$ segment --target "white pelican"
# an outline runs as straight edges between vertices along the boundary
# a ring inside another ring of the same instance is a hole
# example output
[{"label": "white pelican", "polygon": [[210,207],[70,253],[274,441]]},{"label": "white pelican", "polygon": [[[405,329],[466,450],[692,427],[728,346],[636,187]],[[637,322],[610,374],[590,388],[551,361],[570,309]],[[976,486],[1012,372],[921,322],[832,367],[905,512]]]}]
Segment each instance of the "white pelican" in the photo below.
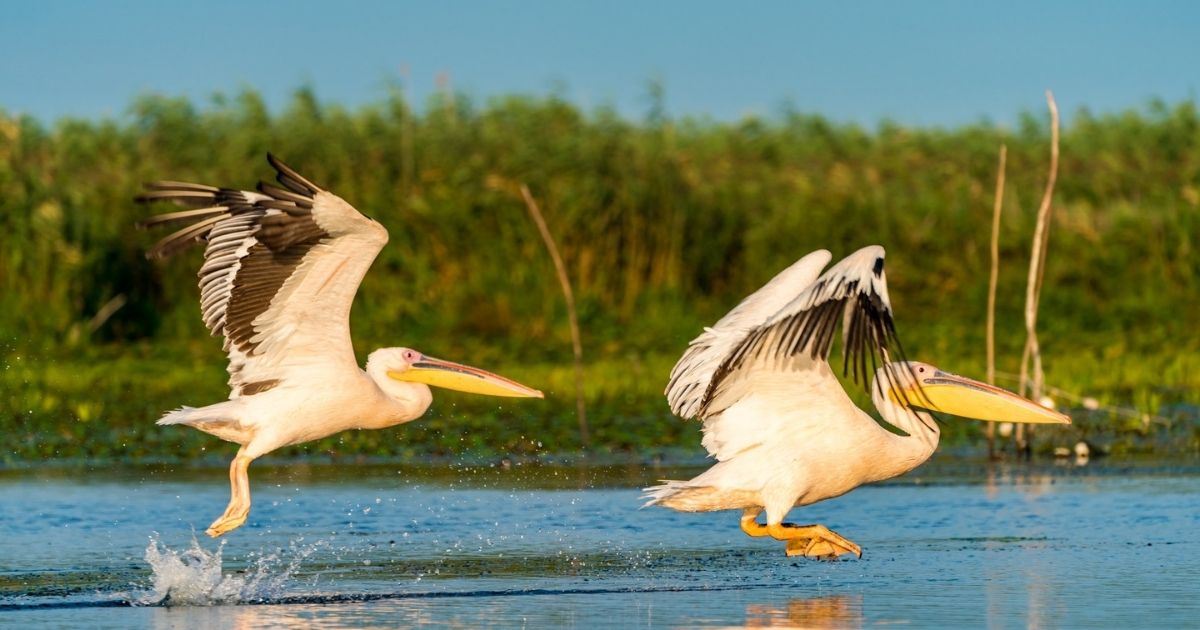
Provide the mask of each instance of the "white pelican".
[{"label": "white pelican", "polygon": [[339,197],[320,188],[268,154],[282,187],[260,182],[256,192],[169,181],[148,184],[140,201],[166,200],[194,208],[156,216],[142,222],[142,227],[182,222],[193,223],[161,240],[148,251],[148,258],[164,258],[204,240],[205,260],[199,272],[202,318],[213,335],[222,335],[229,358],[230,400],[200,408],[182,407],[163,416],[157,424],[185,424],[241,446],[230,467],[231,499],[224,513],[206,531],[215,538],[244,524],[250,509],[248,466],[255,459],[280,447],[306,442],[349,429],[380,429],[418,419],[432,403],[429,385],[494,396],[543,397],[541,392],[480,369],[436,359],[409,348],[383,348],[369,354],[365,371],[358,367],[350,339],[349,312],[362,277],[388,239],[387,230]]},{"label": "white pelican", "polygon": [[[789,267],[695,339],[673,369],[665,392],[673,412],[682,417],[703,419],[703,446],[719,462],[690,481],[671,481],[646,489],[648,502],[683,511],[742,510],[741,529],[750,536],[769,536],[786,542],[787,556],[835,557],[849,552],[861,557],[861,547],[821,525],[796,526],[782,521],[792,508],[839,496],[862,484],[899,476],[924,462],[937,446],[940,429],[926,409],[985,420],[1005,419],[1033,423],[1070,423],[1068,417],[989,385],[947,373],[925,363],[889,360],[892,355],[904,358],[896,338],[883,268],[884,249],[875,245],[861,249],[821,274],[832,255],[824,250],[813,252]],[[843,371],[865,385],[869,367],[876,373],[870,393],[882,419],[900,432],[889,431],[853,404],[827,362],[838,321],[842,323]],[[766,510],[765,526],[756,520]]]}]

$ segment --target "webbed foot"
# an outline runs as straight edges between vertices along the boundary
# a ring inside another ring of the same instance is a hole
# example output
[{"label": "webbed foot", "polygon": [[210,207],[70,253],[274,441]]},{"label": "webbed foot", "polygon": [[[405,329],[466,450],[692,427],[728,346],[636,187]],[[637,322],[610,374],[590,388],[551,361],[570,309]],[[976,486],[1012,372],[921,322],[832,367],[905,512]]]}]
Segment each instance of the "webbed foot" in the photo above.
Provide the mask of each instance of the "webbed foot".
[{"label": "webbed foot", "polygon": [[213,522],[206,531],[208,535],[214,538],[218,537],[243,525],[247,519],[249,511],[249,506],[242,507],[231,504],[224,514]]},{"label": "webbed foot", "polygon": [[769,525],[765,527],[773,538],[786,541],[786,553],[789,557],[800,555],[807,557],[821,559],[835,559],[841,555],[851,553],[861,559],[862,551],[858,545],[822,525],[816,524],[800,526],[788,523],[782,523],[778,525]]}]

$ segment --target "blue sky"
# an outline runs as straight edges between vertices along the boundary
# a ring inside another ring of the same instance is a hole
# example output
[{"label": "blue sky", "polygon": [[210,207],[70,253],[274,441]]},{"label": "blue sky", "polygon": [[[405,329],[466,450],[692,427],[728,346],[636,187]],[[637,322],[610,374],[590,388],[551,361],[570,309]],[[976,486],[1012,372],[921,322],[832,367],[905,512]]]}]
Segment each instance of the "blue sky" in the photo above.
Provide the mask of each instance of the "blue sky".
[{"label": "blue sky", "polygon": [[445,74],[453,88],[480,99],[508,93],[545,94],[554,91],[583,106],[613,105],[626,116],[639,117],[648,109],[647,82],[661,79],[671,115],[704,115],[723,120],[775,113],[787,101],[799,109],[871,125],[886,117],[905,124],[954,125],[986,118],[1007,125],[1023,110],[1044,111],[1043,90],[1051,88],[1065,114],[1084,106],[1098,113],[1142,106],[1156,96],[1171,102],[1194,97],[1200,84],[1200,3],[1186,2],[757,2],[664,1],[548,2],[250,2],[50,1],[7,0],[0,9],[0,108],[49,120],[65,116],[122,116],[134,95],[150,92],[189,96],[204,103],[214,92],[232,93],[250,85],[278,108],[299,85],[311,84],[321,100],[352,106],[383,98],[388,81],[408,70],[407,88],[419,104],[436,88],[436,75]]}]

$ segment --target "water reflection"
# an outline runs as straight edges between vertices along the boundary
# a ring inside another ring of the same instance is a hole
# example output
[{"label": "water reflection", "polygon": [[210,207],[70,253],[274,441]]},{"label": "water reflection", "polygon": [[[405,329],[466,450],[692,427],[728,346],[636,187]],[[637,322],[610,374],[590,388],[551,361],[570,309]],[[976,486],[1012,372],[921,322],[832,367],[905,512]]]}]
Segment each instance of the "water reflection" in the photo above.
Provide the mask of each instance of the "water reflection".
[{"label": "water reflection", "polygon": [[[158,630],[185,630],[210,628],[224,630],[255,630],[263,628],[344,627],[365,628],[397,628],[396,618],[390,623],[362,618],[358,613],[362,609],[318,606],[258,606],[176,607],[155,608],[151,626]],[[418,625],[423,621],[419,618],[405,620],[405,624]]]},{"label": "water reflection", "polygon": [[[661,616],[667,609],[656,610],[659,606],[622,598],[623,605],[608,597],[591,595],[584,598],[523,598],[412,599],[386,600],[360,605],[346,603],[157,608],[153,610],[151,627],[161,630],[204,628],[247,630],[262,628],[323,627],[385,628],[433,625],[454,628],[475,628],[493,625],[508,626],[591,627],[610,624],[617,620],[627,627],[675,627],[680,611],[674,611],[661,620],[655,619],[655,611]],[[859,629],[866,625],[861,594],[803,597],[746,605],[743,625],[734,627],[759,628]]]},{"label": "water reflection", "polygon": [[824,629],[862,628],[864,624],[862,598],[861,594],[853,594],[811,598],[793,598],[782,604],[777,603],[753,604],[747,606],[745,627],[778,627]]},{"label": "water reflection", "polygon": [[997,499],[1002,489],[1011,487],[1028,498],[1035,498],[1043,495],[1051,490],[1056,480],[1056,475],[1053,469],[988,461],[985,467],[982,488],[987,499],[993,501]]}]

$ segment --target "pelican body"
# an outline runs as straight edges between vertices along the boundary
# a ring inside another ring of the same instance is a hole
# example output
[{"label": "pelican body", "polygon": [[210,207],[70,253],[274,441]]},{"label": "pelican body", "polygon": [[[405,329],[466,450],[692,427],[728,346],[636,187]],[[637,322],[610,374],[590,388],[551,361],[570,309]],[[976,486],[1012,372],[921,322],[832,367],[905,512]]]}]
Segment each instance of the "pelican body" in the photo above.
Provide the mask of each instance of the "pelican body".
[{"label": "pelican body", "polygon": [[[925,363],[889,359],[903,356],[896,338],[886,283],[883,247],[873,246],[859,250],[822,274],[832,255],[822,250],[809,254],[778,275],[696,339],[675,366],[665,393],[674,414],[703,420],[703,445],[717,463],[695,478],[647,488],[648,505],[660,505],[682,511],[742,510],[741,529],[750,536],[769,536],[786,542],[786,554],[814,557],[861,556],[861,547],[822,525],[798,526],[782,522],[792,508],[843,495],[861,485],[902,475],[929,459],[939,443],[940,431],[929,410],[984,420],[1068,424],[1070,418],[991,385],[948,373]],[[827,361],[837,324],[841,323],[844,372],[865,385],[869,370],[874,373],[869,392],[881,419],[899,431],[890,431],[853,403]],[[765,510],[765,525],[756,519]]]},{"label": "pelican body", "polygon": [[388,239],[387,230],[336,195],[322,189],[268,154],[281,186],[260,182],[257,192],[170,181],[148,184],[139,201],[170,201],[189,208],[144,220],[143,227],[184,222],[188,225],[161,240],[147,252],[150,258],[166,258],[199,242],[205,243],[204,262],[199,272],[202,316],[213,336],[222,336],[229,359],[230,400],[198,408],[184,407],[163,415],[158,424],[185,424],[241,446],[230,467],[231,499],[226,510],[206,531],[215,538],[244,524],[251,505],[247,466],[255,459],[278,448],[315,440],[349,429],[383,429],[420,418],[432,403],[431,385],[492,396],[543,397],[541,392],[480,369],[431,357],[409,348],[382,348],[370,354],[364,371],[356,362],[349,331],[350,307],[362,278]]}]

